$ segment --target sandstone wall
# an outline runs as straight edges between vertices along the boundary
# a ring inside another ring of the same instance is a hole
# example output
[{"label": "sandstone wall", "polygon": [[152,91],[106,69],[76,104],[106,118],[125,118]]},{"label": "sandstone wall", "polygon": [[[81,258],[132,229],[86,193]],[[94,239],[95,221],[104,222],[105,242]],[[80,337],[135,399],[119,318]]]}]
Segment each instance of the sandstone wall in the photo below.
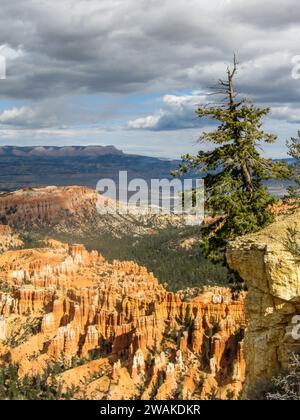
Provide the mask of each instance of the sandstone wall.
[{"label": "sandstone wall", "polygon": [[0,197],[0,223],[7,224],[13,226],[34,225],[40,223],[57,223],[68,222],[68,217],[71,215],[76,218],[76,215],[83,217],[92,216],[91,212],[95,212],[98,195],[94,190],[84,187],[73,186],[75,187],[48,187],[36,189],[33,188],[20,190],[13,193],[9,193]]},{"label": "sandstone wall", "polygon": [[247,326],[245,345],[246,365],[246,375],[245,394],[247,395],[260,379],[270,377],[278,370],[288,368],[289,356],[290,352],[300,350],[300,342],[292,337],[293,322],[294,316],[300,314],[300,266],[296,264],[292,256],[286,249],[284,243],[287,237],[287,227],[294,227],[300,232],[300,211],[295,214],[287,216],[282,216],[273,224],[259,233],[250,235],[237,240],[230,245],[227,251],[227,260],[231,268],[237,271],[245,281],[249,290],[245,306]]}]

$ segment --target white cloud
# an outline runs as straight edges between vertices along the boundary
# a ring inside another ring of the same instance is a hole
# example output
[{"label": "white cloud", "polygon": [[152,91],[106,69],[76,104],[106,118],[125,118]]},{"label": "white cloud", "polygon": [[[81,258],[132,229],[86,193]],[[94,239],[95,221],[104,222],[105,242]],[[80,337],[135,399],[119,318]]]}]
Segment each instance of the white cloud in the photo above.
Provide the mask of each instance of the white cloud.
[{"label": "white cloud", "polygon": [[0,129],[10,126],[13,129],[27,129],[25,128],[37,129],[51,127],[63,127],[64,113],[64,106],[62,101],[51,99],[28,105],[24,105],[19,107],[14,107],[3,110],[0,114]]},{"label": "white cloud", "polygon": [[140,118],[134,119],[136,120],[129,121],[128,126],[129,128],[136,129],[153,129],[159,124],[161,117],[161,115],[151,115],[149,116]]},{"label": "white cloud", "polygon": [[22,106],[24,107],[16,108],[16,107],[9,109],[3,111],[0,115],[0,123],[2,124],[23,125],[27,125],[31,123],[36,117],[38,113],[38,111],[27,106]]},{"label": "white cloud", "polygon": [[196,92],[190,95],[165,95],[162,100],[163,102],[163,107],[156,112],[155,114],[129,121],[128,128],[133,129],[164,130],[186,129],[191,128],[199,127],[199,123],[195,111],[200,104],[208,103],[209,99],[207,95]]},{"label": "white cloud", "polygon": [[280,106],[276,106],[272,107],[272,110],[271,115],[274,119],[283,120],[292,123],[300,123],[300,107],[296,107],[298,106],[294,104],[286,104],[288,105]]}]

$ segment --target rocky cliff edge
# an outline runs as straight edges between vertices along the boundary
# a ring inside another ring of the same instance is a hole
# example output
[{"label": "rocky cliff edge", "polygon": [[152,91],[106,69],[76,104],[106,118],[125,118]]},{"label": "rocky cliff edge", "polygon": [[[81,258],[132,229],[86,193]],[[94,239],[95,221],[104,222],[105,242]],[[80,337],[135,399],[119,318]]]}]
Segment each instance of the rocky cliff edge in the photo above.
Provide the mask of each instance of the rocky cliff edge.
[{"label": "rocky cliff edge", "polygon": [[290,352],[300,350],[300,335],[298,340],[297,316],[300,312],[300,265],[296,263],[292,254],[288,252],[285,243],[287,239],[288,228],[293,228],[300,232],[300,210],[291,215],[280,216],[277,221],[257,234],[252,234],[236,240],[229,245],[227,252],[227,260],[230,267],[238,272],[245,281],[249,290],[246,301],[246,317],[248,325],[246,335],[245,352],[246,356],[247,376],[245,387],[245,395],[249,394],[255,385],[262,379],[271,377],[276,371],[288,368]]}]

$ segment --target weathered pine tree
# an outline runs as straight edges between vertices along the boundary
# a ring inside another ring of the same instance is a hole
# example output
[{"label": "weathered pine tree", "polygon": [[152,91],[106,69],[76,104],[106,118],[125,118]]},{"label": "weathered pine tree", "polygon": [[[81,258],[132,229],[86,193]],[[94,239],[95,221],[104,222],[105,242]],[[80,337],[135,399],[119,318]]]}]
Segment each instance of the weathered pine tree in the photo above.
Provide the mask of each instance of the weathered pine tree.
[{"label": "weathered pine tree", "polygon": [[292,179],[295,183],[293,185],[288,187],[288,194],[284,199],[290,203],[292,202],[295,207],[300,207],[300,131],[298,131],[298,137],[292,138],[287,142],[288,148],[288,153],[295,161],[292,167],[293,173]]},{"label": "weathered pine tree", "polygon": [[238,100],[234,86],[234,82],[237,71],[237,62],[234,56],[233,68],[227,68],[227,80],[219,80],[219,88],[215,93],[225,95],[225,101],[218,106],[210,105],[199,107],[195,113],[201,118],[211,118],[219,124],[214,130],[202,133],[198,141],[215,146],[212,150],[206,151],[200,150],[196,156],[186,155],[182,157],[183,161],[179,168],[173,175],[181,176],[192,170],[205,174],[205,198],[206,214],[213,216],[213,221],[208,225],[202,228],[203,234],[202,248],[208,257],[216,261],[224,258],[224,253],[227,242],[240,235],[259,230],[273,220],[273,216],[270,210],[276,200],[268,191],[263,181],[272,178],[284,178],[288,176],[288,170],[285,165],[263,158],[260,153],[260,145],[264,143],[273,143],[276,139],[275,135],[266,133],[262,128],[262,118],[269,113],[269,108],[260,108],[245,99]]}]

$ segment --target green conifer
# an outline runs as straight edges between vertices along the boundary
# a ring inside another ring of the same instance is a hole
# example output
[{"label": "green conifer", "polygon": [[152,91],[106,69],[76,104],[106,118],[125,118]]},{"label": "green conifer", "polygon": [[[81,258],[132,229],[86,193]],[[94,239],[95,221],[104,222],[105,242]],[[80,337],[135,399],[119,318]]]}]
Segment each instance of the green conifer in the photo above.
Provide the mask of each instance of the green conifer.
[{"label": "green conifer", "polygon": [[281,163],[272,161],[261,156],[260,150],[263,143],[273,143],[277,140],[275,135],[266,133],[262,127],[262,119],[269,114],[269,108],[260,108],[245,99],[238,100],[234,87],[234,81],[237,71],[237,62],[234,56],[233,68],[227,68],[227,80],[219,80],[219,88],[215,93],[225,95],[225,103],[199,107],[195,113],[201,118],[216,120],[218,126],[210,131],[202,133],[199,140],[202,144],[216,146],[208,151],[200,150],[196,156],[186,155],[182,157],[183,162],[173,175],[183,176],[190,171],[205,173],[205,202],[206,214],[213,216],[213,221],[207,226],[203,228],[203,237],[202,248],[207,256],[214,261],[224,260],[224,253],[227,242],[238,236],[248,233],[257,231],[273,221],[273,216],[270,208],[276,203],[276,198],[271,195],[264,184],[264,181],[273,178],[286,178],[289,173],[287,166]]}]

